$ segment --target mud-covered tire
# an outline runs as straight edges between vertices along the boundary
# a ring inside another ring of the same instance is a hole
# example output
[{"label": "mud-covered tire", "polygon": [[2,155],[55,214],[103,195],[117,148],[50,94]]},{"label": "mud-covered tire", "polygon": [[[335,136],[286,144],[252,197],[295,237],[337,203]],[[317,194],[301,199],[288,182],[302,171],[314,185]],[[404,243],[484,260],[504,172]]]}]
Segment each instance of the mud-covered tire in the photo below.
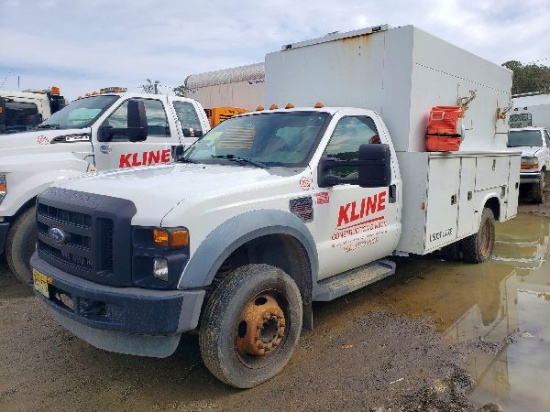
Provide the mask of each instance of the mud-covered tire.
[{"label": "mud-covered tire", "polygon": [[5,252],[8,265],[15,277],[22,282],[31,284],[32,276],[30,264],[30,259],[35,249],[37,240],[36,217],[36,207],[33,206],[21,214],[10,228],[6,240],[6,245]]},{"label": "mud-covered tire", "polygon": [[[268,380],[280,372],[291,357],[300,335],[302,324],[302,301],[300,292],[294,281],[282,270],[273,266],[262,264],[250,264],[236,269],[219,284],[208,299],[200,324],[199,339],[201,355],[205,364],[212,374],[226,384],[239,388],[251,388]],[[252,304],[252,308],[261,314],[260,319],[265,319],[261,325],[252,321],[248,310]],[[257,346],[242,348],[256,329],[261,340],[252,340]],[[253,353],[265,343],[263,351],[270,351],[266,354]],[[263,309],[260,305],[265,304],[266,298],[270,300],[269,309]],[[273,311],[283,314],[283,321],[277,316],[272,315]],[[281,329],[281,322],[285,325]]]},{"label": "mud-covered tire", "polygon": [[461,248],[464,261],[470,263],[481,263],[487,261],[492,254],[495,240],[495,219],[492,210],[488,208],[484,208],[482,214],[479,228],[477,233],[466,238],[461,241]]}]

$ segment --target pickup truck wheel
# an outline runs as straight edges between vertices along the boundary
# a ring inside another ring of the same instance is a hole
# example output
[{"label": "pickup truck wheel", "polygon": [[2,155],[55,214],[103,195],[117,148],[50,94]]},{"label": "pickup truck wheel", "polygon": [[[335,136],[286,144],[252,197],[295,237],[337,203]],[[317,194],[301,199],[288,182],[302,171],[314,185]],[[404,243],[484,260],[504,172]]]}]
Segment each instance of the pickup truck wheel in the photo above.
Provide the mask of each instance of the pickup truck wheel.
[{"label": "pickup truck wheel", "polygon": [[36,207],[32,206],[20,215],[11,227],[8,233],[6,241],[6,258],[8,265],[12,272],[21,282],[30,283],[32,279],[30,264],[30,259],[35,249],[37,240],[36,217]]},{"label": "pickup truck wheel", "polygon": [[266,381],[281,371],[291,357],[300,335],[302,324],[302,301],[300,292],[294,281],[282,270],[273,266],[262,264],[252,264],[238,268],[222,281],[209,298],[201,320],[199,340],[203,361],[212,374],[226,384],[240,388],[250,388]]},{"label": "pickup truck wheel", "polygon": [[462,253],[464,261],[470,263],[481,263],[487,261],[490,257],[493,250],[495,239],[495,219],[492,210],[488,208],[484,208],[482,214],[478,232],[462,240],[461,244],[462,248]]}]

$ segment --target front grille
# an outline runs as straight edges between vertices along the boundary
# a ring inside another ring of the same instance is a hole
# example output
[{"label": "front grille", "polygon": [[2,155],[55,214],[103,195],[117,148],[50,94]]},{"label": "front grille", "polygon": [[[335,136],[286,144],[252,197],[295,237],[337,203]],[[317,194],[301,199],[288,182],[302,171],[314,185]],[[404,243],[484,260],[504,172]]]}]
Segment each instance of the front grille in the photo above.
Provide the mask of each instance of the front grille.
[{"label": "front grille", "polygon": [[70,274],[100,283],[115,286],[131,286],[131,218],[135,213],[135,207],[131,201],[98,195],[84,194],[80,192],[51,188],[39,196],[37,206],[38,242],[37,249],[40,257],[52,265]]}]

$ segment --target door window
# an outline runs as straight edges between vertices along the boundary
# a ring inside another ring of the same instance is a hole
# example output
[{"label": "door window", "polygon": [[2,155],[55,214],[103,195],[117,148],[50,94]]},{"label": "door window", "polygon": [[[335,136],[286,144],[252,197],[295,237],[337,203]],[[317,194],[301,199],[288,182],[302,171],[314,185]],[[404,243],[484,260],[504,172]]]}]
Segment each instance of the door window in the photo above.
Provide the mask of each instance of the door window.
[{"label": "door window", "polygon": [[[369,117],[365,116],[349,116],[343,118],[339,121],[325,150],[325,155],[330,158],[334,158],[340,160],[347,160],[358,159],[359,155],[359,148],[361,144],[380,143],[380,139],[373,120]],[[347,177],[351,178],[356,176],[358,171],[356,166],[350,166],[346,167],[340,167],[333,170],[331,174],[343,178]]]},{"label": "door window", "polygon": [[174,107],[177,117],[180,122],[183,129],[188,129],[192,135],[202,136],[203,132],[199,118],[194,105],[189,102],[177,101],[173,103]]},{"label": "door window", "polygon": [[[148,130],[148,136],[165,137],[170,136],[170,130],[163,103],[159,100],[147,99],[130,99],[132,100],[143,101],[147,120]],[[131,100],[127,100],[110,115],[106,121],[106,125],[116,128],[128,128],[128,123],[127,115],[128,111],[128,102]],[[113,133],[112,141],[128,141],[128,136],[124,134]]]}]

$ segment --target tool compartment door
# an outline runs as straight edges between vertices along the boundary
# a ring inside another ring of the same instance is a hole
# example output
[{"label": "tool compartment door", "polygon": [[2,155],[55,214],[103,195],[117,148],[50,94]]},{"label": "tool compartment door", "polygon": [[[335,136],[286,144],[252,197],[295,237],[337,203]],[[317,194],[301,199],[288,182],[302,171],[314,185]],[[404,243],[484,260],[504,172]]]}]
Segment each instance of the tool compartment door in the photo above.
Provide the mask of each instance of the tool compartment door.
[{"label": "tool compartment door", "polygon": [[460,175],[461,159],[458,157],[431,157],[429,160],[429,169],[427,190],[425,246],[425,251],[428,252],[435,250],[447,244],[452,240],[457,238],[458,212],[458,206],[460,182]]}]

